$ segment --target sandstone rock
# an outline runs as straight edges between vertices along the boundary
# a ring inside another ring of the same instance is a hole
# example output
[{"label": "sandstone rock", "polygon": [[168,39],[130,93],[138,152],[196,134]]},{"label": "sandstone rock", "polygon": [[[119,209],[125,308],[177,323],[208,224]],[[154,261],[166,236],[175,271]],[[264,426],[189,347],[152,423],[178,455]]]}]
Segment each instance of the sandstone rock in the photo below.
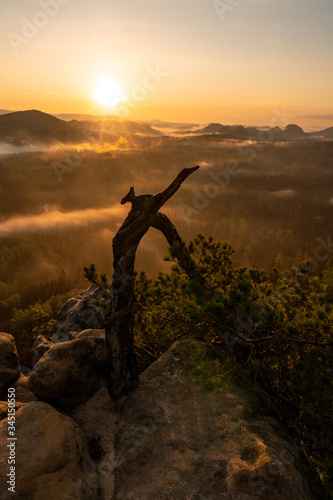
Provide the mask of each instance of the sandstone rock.
[{"label": "sandstone rock", "polygon": [[57,344],[50,348],[38,362],[34,367],[29,377],[28,386],[30,390],[40,398],[53,404],[64,410],[71,410],[86,401],[96,390],[101,377],[105,374],[107,364],[105,344],[105,339],[98,336],[89,336],[66,342]]},{"label": "sandstone rock", "polygon": [[[150,365],[155,361],[156,361],[156,357],[151,353],[142,345],[138,344],[134,340],[134,346],[135,350],[139,373],[144,372],[148,367]],[[84,337],[93,337],[100,338],[105,340],[105,330],[95,330],[90,328],[79,333],[76,337],[78,339]],[[105,344],[105,350],[106,348],[106,342]]]},{"label": "sandstone rock", "polygon": [[[95,500],[99,499],[99,480],[95,466],[89,455],[85,438],[82,432],[72,419],[59,413],[45,402],[30,402],[19,409],[16,414],[16,483],[15,494],[8,490],[8,472],[7,453],[2,453],[0,459],[0,488],[2,500],[74,500]],[[0,421],[0,445],[2,450],[7,450],[8,438],[7,419]]]},{"label": "sandstone rock", "polygon": [[[137,357],[138,370],[141,374],[150,364],[156,360],[156,357],[145,349],[141,344],[136,344],[136,342],[134,346]],[[105,341],[105,350],[106,348],[105,333],[105,329],[87,329],[77,334],[76,339],[86,337],[91,337],[100,338]],[[105,368],[107,369],[107,364]]]},{"label": "sandstone rock", "polygon": [[14,337],[7,333],[0,332],[0,400],[3,397],[5,392],[12,383],[18,378],[20,374],[19,369],[19,364],[17,352],[15,344]]},{"label": "sandstone rock", "polygon": [[79,295],[68,300],[61,309],[58,315],[55,332],[51,338],[52,342],[62,342],[74,339],[76,334],[86,329],[99,329],[104,327],[104,318],[99,308],[93,305],[92,301],[101,298],[103,292],[98,288],[91,286],[90,288],[84,291]]},{"label": "sandstone rock", "polygon": [[54,344],[50,341],[43,335],[40,334],[36,339],[33,345],[32,350],[32,356],[31,367],[33,367],[42,357]]},{"label": "sandstone rock", "polygon": [[106,500],[112,500],[114,491],[114,476],[115,460],[114,439],[117,432],[123,421],[117,410],[118,403],[111,399],[108,391],[106,382],[102,381],[99,388],[89,400],[70,413],[70,417],[79,425],[87,438],[90,448],[93,448],[97,463],[97,469],[99,474],[100,480],[101,499]]},{"label": "sandstone rock", "polygon": [[13,385],[15,389],[15,398],[17,402],[26,403],[33,401],[37,401],[38,399],[33,392],[31,392],[28,386],[28,377],[21,374],[19,378]]},{"label": "sandstone rock", "polygon": [[[0,401],[0,420],[7,418],[8,412],[8,402],[4,401]],[[15,405],[15,409],[16,411],[24,405],[26,403],[17,402],[16,400]]]},{"label": "sandstone rock", "polygon": [[105,330],[103,329],[85,329],[76,335],[76,339],[82,338],[93,337],[97,339],[101,339],[105,341]]},{"label": "sandstone rock", "polygon": [[223,376],[223,371],[216,377],[218,362],[209,355],[204,344],[198,341],[186,340],[176,344],[141,375],[139,388],[124,401],[122,416],[125,422],[117,434],[115,442],[115,485],[114,500],[161,500],[180,499],[203,500],[249,500],[259,498],[265,500],[309,500],[313,498],[304,476],[299,472],[300,456],[298,445],[292,443],[285,431],[273,417],[252,417],[249,411],[251,407],[251,394]]}]

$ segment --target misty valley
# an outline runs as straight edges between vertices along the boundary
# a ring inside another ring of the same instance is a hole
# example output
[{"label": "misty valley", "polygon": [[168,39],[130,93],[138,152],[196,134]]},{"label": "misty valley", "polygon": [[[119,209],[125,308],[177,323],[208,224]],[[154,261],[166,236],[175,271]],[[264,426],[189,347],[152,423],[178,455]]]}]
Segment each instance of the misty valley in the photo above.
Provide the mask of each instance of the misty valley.
[{"label": "misty valley", "polygon": [[[322,243],[321,255],[327,254],[332,228],[333,199],[332,194],[333,177],[332,164],[333,143],[328,141],[280,142],[263,142],[250,140],[222,139],[218,135],[164,134],[159,137],[132,133],[119,136],[114,141],[72,146],[44,146],[43,151],[3,154],[0,158],[1,185],[0,218],[0,320],[2,329],[14,328],[13,315],[39,301],[87,286],[82,277],[82,268],[92,262],[110,278],[112,274],[112,238],[129,211],[129,205],[120,206],[120,200],[132,185],[138,195],[158,192],[184,167],[199,165],[200,169],[168,203],[164,211],[174,223],[183,239],[187,241],[199,233],[213,235],[215,239],[229,242],[235,250],[234,259],[238,265],[263,269],[270,273],[275,267],[282,271],[312,258],[316,248]],[[157,231],[150,230],[141,243],[137,254],[136,269],[145,271],[152,276],[171,267],[162,260],[167,253],[167,243]],[[315,275],[330,264],[327,257],[312,267]]]},{"label": "misty valley", "polygon": [[[61,306],[74,292],[89,286],[83,277],[83,267],[93,264],[110,279],[112,275],[112,239],[129,211],[129,206],[119,204],[131,185],[138,194],[156,193],[171,181],[183,167],[197,165],[201,167],[169,202],[164,210],[174,223],[183,239],[187,242],[197,234],[213,235],[215,239],[230,243],[235,250],[233,257],[237,265],[263,269],[272,276],[274,268],[283,271],[312,258],[320,240],[324,246],[319,254],[326,256],[332,229],[333,200],[332,195],[333,174],[331,166],[332,142],[280,143],[227,140],[217,141],[215,134],[206,136],[170,136],[157,137],[132,135],[120,136],[112,143],[55,147],[40,151],[1,155],[0,166],[1,175],[0,222],[0,324],[1,330],[13,332],[20,353],[29,365],[31,344],[37,330],[45,333],[54,320]],[[154,277],[171,266],[162,259],[167,255],[167,243],[161,234],[152,228],[143,239],[137,252],[136,269]],[[314,275],[330,265],[329,257],[312,263]]]}]

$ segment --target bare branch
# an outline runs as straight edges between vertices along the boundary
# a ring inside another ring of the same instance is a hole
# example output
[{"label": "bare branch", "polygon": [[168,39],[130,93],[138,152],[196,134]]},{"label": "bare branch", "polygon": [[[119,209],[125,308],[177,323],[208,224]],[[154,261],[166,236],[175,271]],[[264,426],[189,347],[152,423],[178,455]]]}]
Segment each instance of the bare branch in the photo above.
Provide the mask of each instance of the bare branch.
[{"label": "bare branch", "polygon": [[162,191],[154,195],[151,200],[149,205],[152,211],[157,211],[175,194],[182,184],[187,178],[190,175],[195,171],[201,167],[198,166],[190,168],[184,168],[172,182],[169,186]]}]

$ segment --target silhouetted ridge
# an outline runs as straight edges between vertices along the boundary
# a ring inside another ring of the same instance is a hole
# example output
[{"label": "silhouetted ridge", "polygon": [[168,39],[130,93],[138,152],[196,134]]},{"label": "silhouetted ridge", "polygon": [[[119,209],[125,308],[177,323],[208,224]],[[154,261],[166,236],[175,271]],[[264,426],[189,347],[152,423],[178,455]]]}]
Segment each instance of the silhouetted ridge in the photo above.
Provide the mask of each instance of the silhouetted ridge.
[{"label": "silhouetted ridge", "polygon": [[48,143],[57,143],[55,142],[72,143],[81,142],[86,139],[82,131],[77,125],[66,122],[46,113],[36,110],[29,110],[27,111],[22,111],[5,114],[0,116],[0,140],[16,144],[37,143],[35,142]]},{"label": "silhouetted ridge", "polygon": [[89,140],[96,139],[104,140],[114,142],[121,136],[127,137],[136,134],[153,136],[162,134],[155,130],[148,124],[128,121],[107,120],[99,121],[88,120],[84,121],[75,120],[67,121],[37,110],[29,110],[16,112],[0,115],[0,141],[9,142],[15,145],[34,144],[43,144],[66,143],[72,144],[89,142]]}]

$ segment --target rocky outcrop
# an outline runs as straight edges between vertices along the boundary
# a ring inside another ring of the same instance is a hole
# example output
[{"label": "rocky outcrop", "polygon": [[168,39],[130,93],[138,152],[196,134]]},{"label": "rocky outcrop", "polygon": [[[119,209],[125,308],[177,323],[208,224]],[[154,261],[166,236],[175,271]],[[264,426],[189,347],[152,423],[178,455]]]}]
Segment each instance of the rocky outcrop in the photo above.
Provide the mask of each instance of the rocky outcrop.
[{"label": "rocky outcrop", "polygon": [[39,334],[41,335],[38,335],[33,345],[31,353],[32,353],[31,367],[33,367],[42,357],[54,344],[50,341],[43,335]]},{"label": "rocky outcrop", "polygon": [[[8,491],[9,483],[7,453],[2,453],[0,457],[0,488],[2,500],[87,500],[99,500],[99,478],[94,464],[89,454],[85,437],[80,429],[72,419],[59,413],[49,405],[43,402],[30,402],[19,408],[16,414],[16,430],[15,453],[16,457],[15,470],[15,492]],[[0,444],[1,450],[8,450],[8,432],[7,419],[0,421]]]},{"label": "rocky outcrop", "polygon": [[[72,410],[87,400],[97,388],[101,378],[106,374],[108,369],[105,334],[103,329],[86,329],[76,335],[75,339],[67,342],[52,344],[40,335],[37,340],[36,356],[40,345],[39,355],[46,351],[32,369],[28,381],[27,388],[41,399],[51,403],[65,411]],[[136,350],[138,357],[139,372],[142,372],[155,358],[141,346],[137,346]],[[22,401],[27,402],[26,398]]]},{"label": "rocky outcrop", "polygon": [[19,378],[13,385],[14,390],[15,388],[15,397],[16,401],[24,403],[27,403],[33,401],[37,401],[38,399],[34,393],[29,389],[28,384],[28,377],[23,375],[21,373]]},{"label": "rocky outcrop", "polygon": [[117,409],[118,403],[112,400],[109,395],[106,382],[102,381],[98,390],[86,403],[80,406],[70,413],[70,417],[80,426],[87,438],[90,448],[97,463],[97,468],[100,478],[101,500],[109,500],[113,499],[114,487],[115,450],[114,446],[115,436],[119,429],[123,424],[123,420],[121,415]]},{"label": "rocky outcrop", "polygon": [[114,500],[167,500],[171,499],[222,500],[248,500],[258,498],[266,500],[309,500],[313,498],[303,475],[299,472],[300,456],[298,447],[292,443],[284,430],[276,420],[270,417],[251,417],[251,394],[224,378],[218,362],[208,355],[203,343],[188,340],[174,345],[171,350],[150,366],[141,377],[139,388],[125,400],[122,413],[124,423],[115,438],[115,483]]},{"label": "rocky outcrop", "polygon": [[17,352],[15,344],[14,337],[7,333],[0,332],[0,399],[4,398],[4,393],[13,382],[18,379],[20,374],[19,369],[19,364]]},{"label": "rocky outcrop", "polygon": [[75,297],[68,300],[64,305],[58,314],[55,332],[51,337],[51,341],[55,343],[68,341],[74,339],[78,333],[86,329],[100,329],[104,327],[104,319],[101,310],[93,304],[93,301],[100,299],[102,295],[102,291],[98,288],[91,286],[91,287]]},{"label": "rocky outcrop", "polygon": [[105,348],[106,350],[105,331],[104,329],[86,329],[77,334],[76,339],[85,338],[90,338],[101,339],[103,342],[104,340]]},{"label": "rocky outcrop", "polygon": [[106,369],[107,364],[105,342],[105,338],[98,334],[83,336],[71,341],[57,344],[49,349],[33,368],[28,381],[28,388],[41,399],[47,401],[64,410],[72,410],[85,401],[96,391],[98,384]]},{"label": "rocky outcrop", "polygon": [[[134,345],[137,358],[138,372],[141,373],[152,363],[156,360],[156,357],[142,344],[134,342]],[[79,333],[76,337],[76,339],[87,337],[94,337],[99,339],[103,339],[105,343],[105,358],[106,356],[106,348],[105,329],[88,329]],[[105,370],[109,369],[108,368],[107,363],[105,366]]]},{"label": "rocky outcrop", "polygon": [[[234,382],[224,373],[221,364],[203,342],[188,339],[175,343],[172,348],[142,373],[138,390],[119,401],[111,401],[104,378],[107,365],[106,355],[105,332],[100,329],[87,329],[77,334],[75,340],[52,345],[37,362],[28,379],[22,375],[11,384],[16,390],[16,435],[17,439],[16,460],[16,492],[8,492],[8,466],[6,453],[2,453],[0,460],[0,489],[3,500],[82,500],[88,498],[92,500],[168,500],[172,498],[198,500],[314,500],[306,479],[307,467],[302,458],[302,451],[276,419],[253,412],[252,394]],[[4,400],[0,405],[0,445],[5,451],[8,443],[7,404]],[[11,346],[8,353],[16,353],[12,337],[2,333],[5,347]],[[47,403],[48,402],[70,414],[66,417]],[[47,402],[32,401],[34,394]],[[14,354],[13,370],[18,369]]]}]

